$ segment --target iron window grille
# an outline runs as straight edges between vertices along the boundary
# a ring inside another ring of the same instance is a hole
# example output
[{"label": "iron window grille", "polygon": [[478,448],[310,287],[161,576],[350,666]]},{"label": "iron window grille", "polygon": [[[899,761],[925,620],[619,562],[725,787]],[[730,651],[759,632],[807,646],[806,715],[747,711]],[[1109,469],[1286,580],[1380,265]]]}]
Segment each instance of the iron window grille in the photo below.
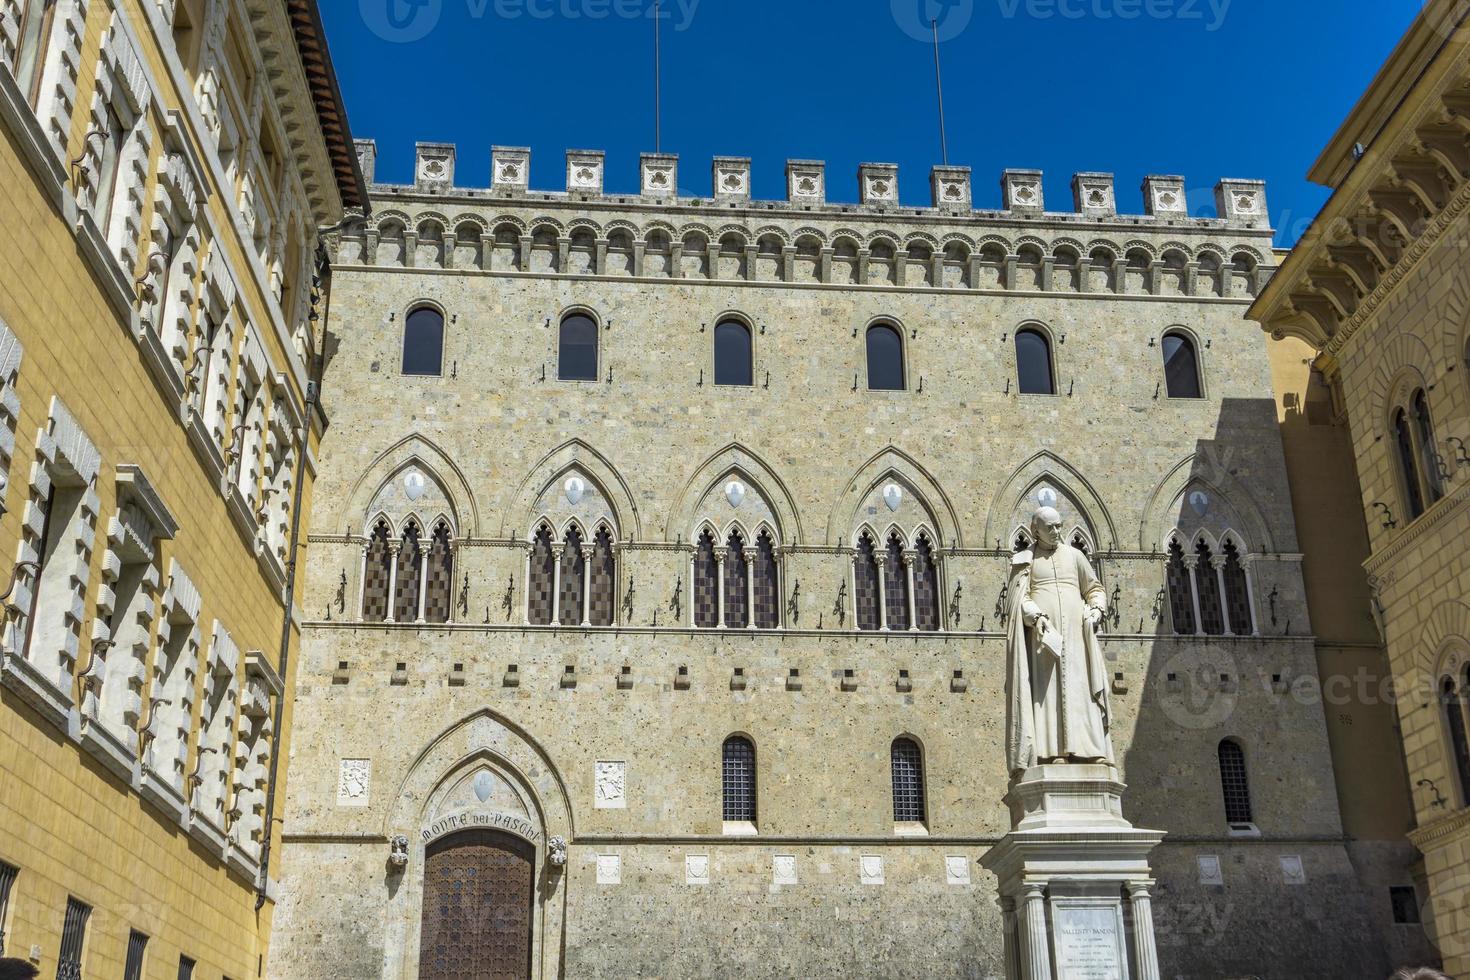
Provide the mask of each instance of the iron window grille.
[{"label": "iron window grille", "polygon": [[57,975],[57,980],[80,980],[82,973],[81,963],[84,950],[86,927],[92,910],[89,906],[73,897],[68,899],[62,934]]},{"label": "iron window grille", "polygon": [[725,742],[723,756],[723,820],[734,822],[755,822],[756,816],[755,749],[749,740],[734,736]]},{"label": "iron window grille", "polygon": [[178,973],[178,980],[192,980],[196,963],[192,959],[182,954],[180,957]]},{"label": "iron window grille", "polygon": [[1253,821],[1245,758],[1243,750],[1237,743],[1227,740],[1220,743],[1218,752],[1226,819],[1231,826],[1249,826]]},{"label": "iron window grille", "polygon": [[142,980],[144,956],[149,937],[135,929],[130,931],[124,975],[124,980]]},{"label": "iron window grille", "polygon": [[6,935],[5,928],[8,919],[10,895],[19,871],[17,867],[0,862],[0,956],[4,956]]},{"label": "iron window grille", "polygon": [[895,823],[921,823],[925,821],[925,809],[922,758],[918,745],[910,739],[897,739],[892,746],[892,790]]}]

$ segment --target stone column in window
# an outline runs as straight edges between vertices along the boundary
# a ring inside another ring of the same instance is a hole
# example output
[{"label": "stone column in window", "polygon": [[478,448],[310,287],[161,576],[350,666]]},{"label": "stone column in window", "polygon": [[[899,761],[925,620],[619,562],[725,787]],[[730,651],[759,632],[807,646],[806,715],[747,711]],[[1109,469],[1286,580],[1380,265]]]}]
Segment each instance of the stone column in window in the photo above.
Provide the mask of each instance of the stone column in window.
[{"label": "stone column in window", "polygon": [[1255,555],[1244,554],[1240,556],[1246,588],[1247,600],[1251,621],[1249,625],[1251,636],[1260,636],[1253,580],[1254,578]]},{"label": "stone column in window", "polygon": [[1204,632],[1199,595],[1198,576],[1198,569],[1199,559],[1197,555],[1184,555],[1183,560],[1189,574],[1190,594],[1194,616],[1195,635],[1199,635]]},{"label": "stone column in window", "polygon": [[1224,630],[1224,635],[1241,635],[1233,627],[1230,617],[1230,610],[1229,593],[1226,589],[1224,571],[1226,560],[1224,554],[1212,555],[1210,560],[1218,585]]},{"label": "stone column in window", "polygon": [[564,543],[552,544],[553,567],[552,616],[551,626],[558,627],[562,625],[560,621],[561,607],[561,596],[562,560],[566,547]]},{"label": "stone column in window", "polygon": [[428,591],[428,563],[429,553],[432,547],[432,533],[429,537],[428,547],[420,545],[420,556],[418,574],[418,599],[417,622],[422,623],[426,620],[426,602]]},{"label": "stone column in window", "polygon": [[885,551],[878,551],[875,544],[874,560],[876,569],[878,618],[880,631],[889,631],[889,626],[887,620],[887,593],[886,566],[887,556]]},{"label": "stone column in window", "polygon": [[754,575],[757,544],[754,548],[747,549],[743,556],[746,575],[746,601],[747,629],[756,629],[755,604],[755,575]]},{"label": "stone column in window", "polygon": [[790,245],[783,247],[782,252],[781,273],[780,277],[781,281],[789,283],[794,281],[794,274],[796,254],[796,248]]},{"label": "stone column in window", "polygon": [[836,250],[831,247],[823,247],[820,251],[818,279],[821,283],[831,283],[832,279],[832,260]]},{"label": "stone column in window", "polygon": [[915,565],[917,553],[913,551],[905,551],[902,555],[906,573],[908,612],[911,632],[917,632],[919,628],[917,623],[916,612],[915,583]]},{"label": "stone column in window", "polygon": [[396,589],[398,574],[398,562],[400,547],[400,541],[393,541],[388,544],[389,556],[389,579],[386,606],[385,622],[390,623],[395,622],[396,604]]},{"label": "stone column in window", "polygon": [[726,629],[725,610],[725,562],[727,555],[723,548],[715,551],[715,559],[717,566],[717,629]]},{"label": "stone column in window", "polygon": [[1128,883],[1134,928],[1134,946],[1139,980],[1160,980],[1160,972],[1156,947],[1152,914],[1150,890],[1154,881]]},{"label": "stone column in window", "polygon": [[362,558],[359,564],[360,571],[358,600],[356,608],[360,622],[364,614],[366,581],[368,573],[369,550],[371,545],[371,537],[363,539],[362,550]]},{"label": "stone column in window", "polygon": [[525,549],[525,556],[523,586],[524,599],[523,604],[523,625],[530,626],[531,581],[532,577],[532,564],[534,549],[534,544],[526,544]]},{"label": "stone column in window", "polygon": [[1026,959],[1024,977],[1028,980],[1051,980],[1050,955],[1046,917],[1046,906],[1043,884],[1031,882],[1023,885],[1023,913],[1026,936]]},{"label": "stone column in window", "polygon": [[688,595],[686,624],[689,629],[696,628],[696,592],[698,549],[697,543],[689,562]]},{"label": "stone column in window", "polygon": [[591,573],[595,549],[594,545],[584,545],[581,550],[583,559],[582,584],[582,626],[586,628],[591,626],[590,615],[591,593]]}]

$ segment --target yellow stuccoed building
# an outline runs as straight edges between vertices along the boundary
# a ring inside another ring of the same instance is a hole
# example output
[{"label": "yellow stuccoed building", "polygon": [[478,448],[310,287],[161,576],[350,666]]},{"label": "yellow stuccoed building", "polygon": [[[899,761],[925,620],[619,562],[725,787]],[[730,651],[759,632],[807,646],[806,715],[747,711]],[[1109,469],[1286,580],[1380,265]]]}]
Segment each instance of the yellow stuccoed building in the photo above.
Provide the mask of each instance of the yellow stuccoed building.
[{"label": "yellow stuccoed building", "polygon": [[260,977],[275,903],[270,833],[283,791],[297,627],[291,556],[297,514],[310,506],[314,445],[325,424],[314,398],[318,340],[313,330],[330,288],[318,256],[318,234],[366,199],[314,0],[0,0],[0,195],[10,231],[0,238],[0,578],[5,618],[0,670],[0,955],[34,961],[44,977]]}]

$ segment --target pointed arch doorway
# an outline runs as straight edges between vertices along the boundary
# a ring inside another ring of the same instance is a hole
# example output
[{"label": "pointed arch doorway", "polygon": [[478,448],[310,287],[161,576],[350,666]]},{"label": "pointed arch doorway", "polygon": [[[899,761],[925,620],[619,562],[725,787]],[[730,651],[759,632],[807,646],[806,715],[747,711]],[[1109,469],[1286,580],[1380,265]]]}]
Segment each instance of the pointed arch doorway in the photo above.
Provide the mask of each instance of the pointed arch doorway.
[{"label": "pointed arch doorway", "polygon": [[426,849],[419,980],[526,980],[531,976],[535,857],[535,846],[520,837],[492,830],[470,830],[441,838]]}]

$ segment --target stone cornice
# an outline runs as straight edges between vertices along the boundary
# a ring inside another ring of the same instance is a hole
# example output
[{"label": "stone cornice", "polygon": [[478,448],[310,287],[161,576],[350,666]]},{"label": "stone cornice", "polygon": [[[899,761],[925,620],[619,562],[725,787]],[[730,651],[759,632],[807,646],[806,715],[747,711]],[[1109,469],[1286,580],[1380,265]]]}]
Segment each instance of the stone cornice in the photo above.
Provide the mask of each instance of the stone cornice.
[{"label": "stone cornice", "polygon": [[1470,809],[1461,809],[1408,832],[1408,839],[1422,852],[1430,850],[1451,842],[1447,838],[1463,836],[1470,828]]},{"label": "stone cornice", "polygon": [[1459,486],[1414,521],[1386,546],[1372,555],[1363,563],[1363,567],[1371,574],[1377,575],[1420,538],[1462,511],[1470,498],[1470,480],[1462,480]]}]

